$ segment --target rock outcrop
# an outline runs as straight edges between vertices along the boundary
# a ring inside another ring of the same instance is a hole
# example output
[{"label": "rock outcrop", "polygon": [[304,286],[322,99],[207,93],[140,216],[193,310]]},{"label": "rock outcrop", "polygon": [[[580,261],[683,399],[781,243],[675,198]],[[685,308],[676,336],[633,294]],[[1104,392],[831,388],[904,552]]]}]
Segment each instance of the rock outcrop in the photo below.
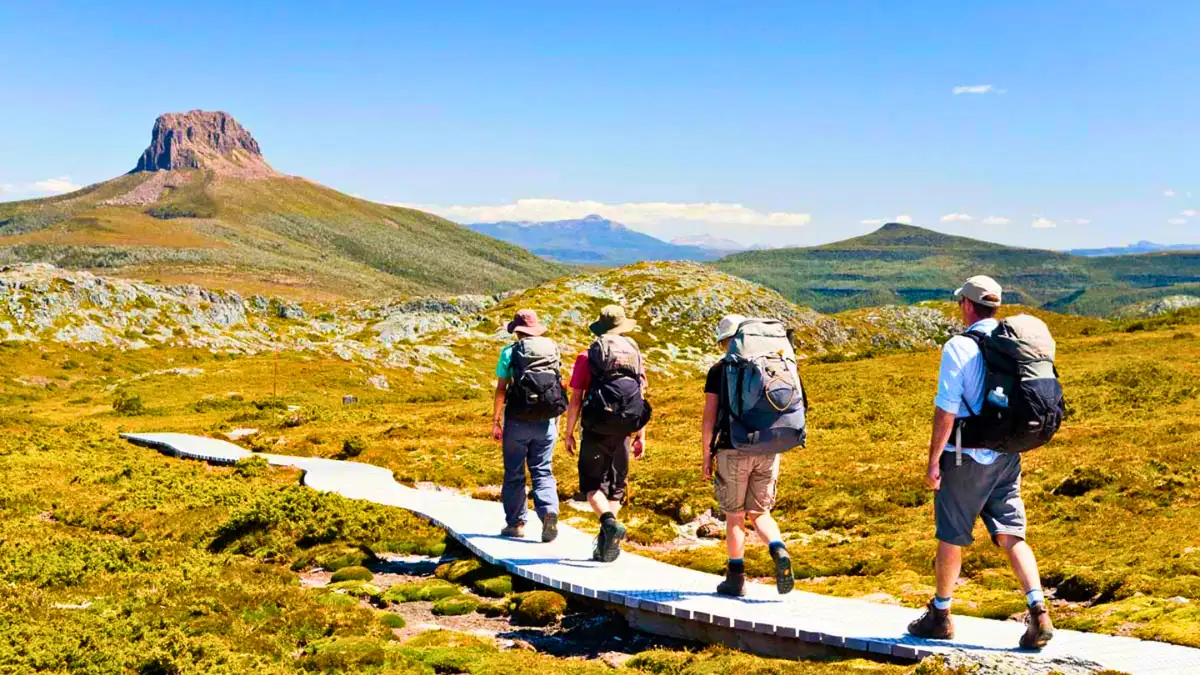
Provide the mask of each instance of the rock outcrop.
[{"label": "rock outcrop", "polygon": [[228,113],[195,110],[185,113],[168,113],[158,117],[153,128],[151,142],[140,158],[134,172],[191,169],[207,169],[219,175],[228,175],[244,178],[260,178],[278,175],[266,162],[258,144],[251,134]]}]

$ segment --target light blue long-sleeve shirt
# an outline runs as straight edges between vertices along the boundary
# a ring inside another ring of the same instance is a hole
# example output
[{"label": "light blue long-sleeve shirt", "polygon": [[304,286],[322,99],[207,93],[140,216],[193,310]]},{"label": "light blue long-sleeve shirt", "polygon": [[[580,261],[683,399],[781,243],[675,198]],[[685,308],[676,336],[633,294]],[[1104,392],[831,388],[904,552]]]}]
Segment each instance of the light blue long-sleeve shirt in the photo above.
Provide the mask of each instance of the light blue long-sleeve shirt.
[{"label": "light blue long-sleeve shirt", "polygon": [[[985,368],[979,347],[970,337],[955,336],[945,344],[942,351],[937,394],[934,401],[937,408],[962,418],[982,411],[985,396],[984,387]],[[963,452],[980,464],[992,464],[999,454],[991,449],[963,448]],[[968,330],[991,334],[998,325],[997,319],[983,319],[970,326]],[[951,452],[955,450],[952,436],[944,451]]]}]

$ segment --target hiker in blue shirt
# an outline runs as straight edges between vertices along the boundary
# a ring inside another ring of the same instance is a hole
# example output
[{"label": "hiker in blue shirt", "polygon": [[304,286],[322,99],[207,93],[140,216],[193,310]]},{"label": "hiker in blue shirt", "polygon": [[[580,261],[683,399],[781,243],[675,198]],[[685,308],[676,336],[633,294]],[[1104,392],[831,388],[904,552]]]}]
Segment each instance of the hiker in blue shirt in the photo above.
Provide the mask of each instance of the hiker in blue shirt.
[{"label": "hiker in blue shirt", "polygon": [[[938,546],[936,562],[936,594],[921,617],[909,624],[908,633],[921,638],[952,639],[954,628],[950,613],[953,592],[961,571],[962,547],[972,544],[975,519],[981,517],[994,543],[1003,548],[1025,593],[1029,611],[1020,645],[1022,649],[1040,649],[1054,636],[1040,582],[1037,562],[1026,540],[1026,513],[1020,491],[1021,461],[1020,453],[999,453],[987,448],[959,448],[953,441],[957,419],[969,417],[983,409],[985,367],[978,343],[968,335],[953,336],[943,348],[927,469],[925,479],[927,487],[935,491],[935,517]],[[991,335],[998,325],[995,315],[1001,303],[1002,289],[991,277],[974,276],[955,293],[967,330]]]}]

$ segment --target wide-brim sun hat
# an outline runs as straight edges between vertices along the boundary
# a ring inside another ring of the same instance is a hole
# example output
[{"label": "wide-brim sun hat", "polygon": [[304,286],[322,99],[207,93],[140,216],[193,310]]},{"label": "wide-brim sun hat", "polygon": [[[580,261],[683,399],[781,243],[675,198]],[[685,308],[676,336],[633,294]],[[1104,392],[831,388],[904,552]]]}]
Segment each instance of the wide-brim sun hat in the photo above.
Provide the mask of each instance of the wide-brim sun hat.
[{"label": "wide-brim sun hat", "polygon": [[620,334],[632,331],[637,328],[637,322],[627,317],[624,309],[618,305],[608,305],[601,309],[598,320],[589,325],[589,331],[598,336],[609,334]]},{"label": "wide-brim sun hat", "polygon": [[533,337],[542,335],[546,332],[547,327],[539,322],[537,314],[533,310],[521,309],[514,315],[514,319],[507,324],[507,332],[511,334],[515,333]]},{"label": "wide-brim sun hat", "polygon": [[740,325],[746,321],[746,317],[739,314],[730,314],[723,317],[719,322],[716,331],[716,341],[719,342],[733,337],[737,332]]}]

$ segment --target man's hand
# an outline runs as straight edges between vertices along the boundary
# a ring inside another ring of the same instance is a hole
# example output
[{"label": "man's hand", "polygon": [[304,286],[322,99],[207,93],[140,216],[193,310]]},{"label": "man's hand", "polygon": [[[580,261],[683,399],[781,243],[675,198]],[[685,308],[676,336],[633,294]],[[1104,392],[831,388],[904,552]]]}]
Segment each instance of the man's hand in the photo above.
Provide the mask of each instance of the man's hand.
[{"label": "man's hand", "polygon": [[571,456],[575,456],[576,440],[573,433],[569,433],[564,436],[564,444],[566,452]]},{"label": "man's hand", "polygon": [[493,440],[497,442],[501,442],[503,437],[503,425],[501,421],[495,420],[493,424],[492,435]]},{"label": "man's hand", "polygon": [[704,457],[702,469],[702,475],[705,481],[711,481],[713,477],[712,462],[712,458],[711,453],[706,452]]},{"label": "man's hand", "polygon": [[639,459],[645,454],[645,447],[644,432],[640,432],[635,435],[632,444],[632,454],[635,459]]},{"label": "man's hand", "polygon": [[928,463],[925,479],[926,485],[928,489],[936,491],[940,489],[941,477],[941,473],[939,463],[935,462]]}]

